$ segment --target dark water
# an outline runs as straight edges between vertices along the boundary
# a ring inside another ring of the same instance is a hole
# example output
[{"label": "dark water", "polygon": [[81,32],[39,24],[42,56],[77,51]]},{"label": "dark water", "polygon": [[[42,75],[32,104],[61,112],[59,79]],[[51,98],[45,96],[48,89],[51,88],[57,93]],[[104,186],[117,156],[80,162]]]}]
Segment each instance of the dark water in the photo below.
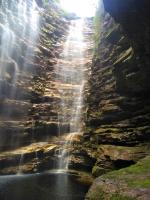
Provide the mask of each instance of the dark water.
[{"label": "dark water", "polygon": [[43,173],[45,174],[24,175],[4,176],[0,176],[0,200],[83,200],[86,192],[87,192],[88,188],[89,187],[81,184],[82,183],[77,182],[76,178],[72,175],[71,174],[59,173]]}]

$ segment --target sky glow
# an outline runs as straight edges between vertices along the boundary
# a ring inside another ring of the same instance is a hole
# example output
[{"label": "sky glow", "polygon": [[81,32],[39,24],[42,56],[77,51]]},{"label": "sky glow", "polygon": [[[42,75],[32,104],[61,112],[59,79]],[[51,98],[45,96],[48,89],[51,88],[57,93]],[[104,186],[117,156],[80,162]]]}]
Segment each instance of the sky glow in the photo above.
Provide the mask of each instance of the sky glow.
[{"label": "sky glow", "polygon": [[90,17],[95,15],[96,6],[98,1],[99,0],[60,0],[61,5],[63,9],[69,12],[72,12],[76,14],[77,16],[82,17]]}]

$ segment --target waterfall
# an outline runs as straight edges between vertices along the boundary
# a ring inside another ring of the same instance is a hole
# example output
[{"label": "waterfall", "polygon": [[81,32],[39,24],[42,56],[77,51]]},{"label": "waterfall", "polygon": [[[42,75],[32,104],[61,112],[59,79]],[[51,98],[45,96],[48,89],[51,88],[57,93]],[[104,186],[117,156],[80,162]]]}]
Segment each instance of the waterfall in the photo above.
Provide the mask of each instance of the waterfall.
[{"label": "waterfall", "polygon": [[[33,57],[33,50],[36,45],[37,40],[39,31],[39,19],[38,8],[36,4],[35,0],[25,0],[27,1],[22,0],[16,1],[18,0],[2,0],[0,3],[1,7],[0,8],[0,98],[7,97],[12,99],[16,99],[17,86],[18,80],[19,75],[25,73],[28,67],[27,61]],[[6,87],[9,88],[7,91],[5,89]]]},{"label": "waterfall", "polygon": [[[58,157],[57,169],[61,169],[65,170],[69,168],[69,158],[75,139],[82,134],[83,121],[82,117],[83,95],[85,80],[85,64],[86,60],[84,55],[85,51],[85,44],[83,32],[84,24],[84,20],[75,20],[70,22],[70,30],[65,42],[63,52],[61,51],[62,39],[66,34],[69,22],[62,17],[62,12],[50,0],[49,9],[39,8],[35,1],[42,2],[35,0],[0,0],[0,126],[0,161],[1,165],[0,170],[0,175],[4,174],[7,176],[0,176],[0,195],[2,199],[42,199],[82,199],[88,187],[77,183],[78,174],[71,174],[66,171],[60,174],[58,170],[45,171],[53,168],[53,161]],[[54,65],[57,60],[57,55],[62,52],[58,60],[58,64]],[[58,134],[57,138],[57,129],[59,129]],[[54,154],[57,149],[56,157]]]},{"label": "waterfall", "polygon": [[[35,0],[1,0],[0,3],[0,88],[1,112],[1,121],[10,124],[17,127],[17,125],[21,127],[21,120],[14,117],[15,113],[13,110],[13,105],[19,101],[25,101],[23,97],[23,92],[20,90],[22,82],[26,79],[27,84],[29,85],[27,76],[31,78],[32,74],[29,62],[34,62],[34,50],[37,44],[39,33],[39,9],[37,5]],[[9,132],[16,134],[12,131],[8,131],[4,129],[0,133],[0,150],[3,150],[7,145],[15,147],[21,142],[18,138],[14,142],[13,135],[9,134]],[[24,156],[21,154],[19,165],[23,163]],[[11,105],[8,109],[7,107],[6,101],[9,101]],[[24,116],[26,116],[29,110],[24,110]],[[19,172],[21,172],[20,167],[19,168]],[[8,136],[9,138],[9,145],[8,142]],[[9,124],[8,127],[9,130]]]},{"label": "waterfall", "polygon": [[64,49],[62,53],[61,57],[56,67],[56,79],[59,83],[58,87],[58,91],[61,99],[59,112],[58,116],[58,120],[59,124],[69,123],[69,134],[67,130],[62,130],[61,125],[59,129],[59,133],[60,141],[63,134],[66,133],[64,139],[65,137],[63,144],[60,148],[58,154],[59,159],[57,169],[68,169],[69,161],[69,151],[70,151],[73,139],[75,137],[82,132],[82,115],[83,93],[85,78],[84,54],[85,46],[83,31],[84,23],[83,18],[78,20],[73,20],[71,23],[69,32],[68,36],[64,45]]}]

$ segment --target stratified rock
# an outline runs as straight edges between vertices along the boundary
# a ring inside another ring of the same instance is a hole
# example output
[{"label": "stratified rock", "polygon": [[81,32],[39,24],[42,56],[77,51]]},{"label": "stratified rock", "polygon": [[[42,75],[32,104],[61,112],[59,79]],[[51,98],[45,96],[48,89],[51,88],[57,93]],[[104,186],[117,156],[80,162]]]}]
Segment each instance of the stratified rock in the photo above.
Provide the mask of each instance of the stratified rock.
[{"label": "stratified rock", "polygon": [[54,154],[57,147],[58,149],[58,145],[45,142],[40,142],[38,143],[33,143],[30,145],[16,149],[17,150],[6,151],[0,154],[0,174],[7,174],[26,173],[33,173],[38,171],[42,171],[50,169],[53,165],[54,164],[53,160],[54,158]]},{"label": "stratified rock", "polygon": [[[59,127],[63,127],[64,133],[68,132],[70,128],[68,123],[62,124],[58,124],[58,113],[59,109],[57,105],[61,100],[56,87],[54,83],[54,67],[61,52],[62,52],[63,44],[68,28],[69,23],[64,17],[63,19],[62,11],[59,6],[55,1],[51,1],[46,5],[41,1],[37,1],[39,7],[36,7],[36,11],[34,10],[32,14],[37,16],[31,16],[30,11],[28,7],[32,5],[32,1],[23,1],[19,2],[15,0],[11,2],[7,0],[5,2],[1,2],[0,15],[0,40],[5,39],[9,34],[13,35],[12,44],[8,37],[10,51],[12,46],[12,51],[10,55],[2,57],[1,56],[0,63],[2,69],[0,77],[0,159],[1,166],[0,173],[5,174],[17,173],[19,163],[23,156],[22,172],[26,172],[26,173],[43,170],[50,168],[53,162],[53,161],[54,149],[52,151],[50,145],[44,150],[42,145],[39,144],[39,148],[35,147],[34,142],[46,142],[54,139],[54,136],[58,136],[58,131]],[[20,12],[21,6],[23,6],[21,11],[27,8],[27,10],[23,13],[29,15],[27,16],[28,24],[24,23],[24,18]],[[31,26],[31,18],[35,17],[34,26],[38,25],[38,30],[34,30],[34,34],[31,29],[36,28]],[[10,24],[8,32],[6,37],[6,28],[5,19],[7,19]],[[2,44],[1,46],[0,53],[7,49],[7,44]],[[40,163],[35,154],[36,154],[40,157]],[[54,146],[56,145],[51,141]],[[13,43],[13,37],[15,38]]]},{"label": "stratified rock", "polygon": [[[128,165],[133,164],[142,158],[149,154],[148,146],[150,127],[150,116],[149,112],[150,104],[149,92],[150,90],[148,82],[150,73],[149,66],[150,61],[148,56],[150,52],[149,43],[149,39],[147,36],[150,27],[149,14],[147,7],[149,5],[148,1],[135,1],[103,0],[104,6],[104,11],[100,7],[98,11],[100,13],[97,17],[96,31],[98,36],[96,43],[95,53],[91,67],[91,74],[89,74],[89,79],[87,91],[86,93],[87,97],[86,101],[87,105],[86,122],[86,128],[83,137],[86,145],[91,146],[91,151],[94,145],[95,146],[97,153],[95,157],[97,160],[93,169],[93,171],[98,177],[98,169],[99,171],[99,175],[116,168],[116,163],[118,163],[118,168],[126,167]],[[140,147],[138,160],[134,152],[135,151]],[[131,159],[131,149],[135,158]]]},{"label": "stratified rock", "polygon": [[[87,96],[86,103],[87,103],[86,126],[85,132],[83,136],[85,146],[91,149],[96,160],[92,170],[94,176],[99,176],[91,188],[86,198],[90,200],[109,199],[150,199],[149,180],[150,174],[148,170],[149,160],[149,143],[150,139],[149,135],[150,131],[150,97],[149,93],[150,89],[149,79],[150,75],[150,61],[149,57],[150,53],[150,38],[148,33],[150,32],[150,15],[148,9],[150,2],[146,0],[142,1],[138,0],[103,0],[104,6],[104,11],[101,6],[98,11],[96,29],[96,42],[95,53],[91,68],[91,74],[89,74],[89,84],[86,92]],[[108,173],[108,172],[117,169],[122,169],[120,170]],[[102,174],[107,174],[102,176]]]}]

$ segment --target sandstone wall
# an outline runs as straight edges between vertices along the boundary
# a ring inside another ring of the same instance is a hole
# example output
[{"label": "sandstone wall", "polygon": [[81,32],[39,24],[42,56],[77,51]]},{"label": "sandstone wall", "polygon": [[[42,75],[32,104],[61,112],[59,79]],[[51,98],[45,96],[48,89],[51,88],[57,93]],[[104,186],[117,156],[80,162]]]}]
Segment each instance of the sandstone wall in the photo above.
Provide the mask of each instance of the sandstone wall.
[{"label": "sandstone wall", "polygon": [[[63,13],[55,1],[49,1],[49,4],[43,4],[42,1],[37,1],[38,5],[37,11],[39,16],[38,31],[36,41],[34,42],[30,30],[33,27],[30,27],[31,19],[35,20],[34,16],[27,15],[28,19],[29,27],[25,27],[20,18],[21,14],[19,8],[19,2],[16,0],[12,1],[0,2],[1,7],[0,14],[0,38],[2,42],[5,26],[5,20],[7,16],[10,21],[10,28],[15,36],[16,39],[13,45],[13,51],[11,55],[8,59],[1,60],[1,69],[5,65],[4,76],[0,78],[0,159],[1,173],[16,173],[20,164],[28,163],[24,170],[30,172],[37,166],[37,155],[41,158],[41,162],[45,162],[43,160],[51,150],[53,151],[54,146],[50,144],[49,145],[39,142],[47,142],[47,139],[57,134],[58,127],[57,118],[57,105],[60,100],[57,94],[57,88],[54,82],[54,66],[62,50],[63,42],[68,29],[68,22],[63,17]],[[27,0],[25,5],[30,6],[26,9],[29,11],[32,1]],[[0,51],[2,52],[4,47],[1,45]],[[27,29],[23,36],[24,27]],[[14,81],[14,75],[18,78]],[[17,71],[15,71],[15,66],[17,66]],[[22,160],[21,156],[24,156],[23,161]],[[10,46],[11,42],[12,41],[8,41]]]},{"label": "sandstone wall", "polygon": [[[87,100],[88,108],[86,125],[87,123],[87,129],[85,133],[85,140],[90,140],[92,144],[99,147],[102,153],[106,154],[103,159],[111,163],[112,161],[112,168],[117,167],[115,168],[123,167],[124,163],[114,166],[116,161],[112,159],[119,159],[121,163],[128,158],[122,158],[118,154],[118,158],[111,158],[112,152],[108,152],[109,146],[114,148],[121,145],[123,149],[127,149],[127,147],[144,146],[144,147],[148,146],[150,126],[150,117],[149,112],[150,106],[149,91],[150,87],[149,80],[149,76],[150,72],[149,67],[149,49],[150,45],[149,40],[150,22],[148,17],[149,13],[147,9],[149,2],[147,1],[116,1],[104,0],[105,13],[102,20],[101,27],[102,31],[99,39],[99,43],[97,48],[91,69],[91,73],[89,81],[89,88]],[[97,164],[98,162],[100,167],[101,154],[98,154]],[[136,156],[128,160],[135,162]],[[143,156],[146,154],[139,154],[138,157]],[[102,165],[108,165],[102,162]]]},{"label": "sandstone wall", "polygon": [[[105,12],[101,20],[101,33],[91,68],[91,75],[89,79],[89,88],[87,100],[88,107],[86,124],[87,126],[84,136],[85,140],[85,145],[90,148],[96,161],[92,171],[94,176],[99,176],[113,170],[123,169],[115,172],[109,173],[96,179],[86,198],[91,200],[104,199],[149,199],[149,184],[144,184],[148,180],[149,174],[147,168],[149,161],[150,146],[149,142],[150,126],[150,98],[149,94],[150,90],[149,78],[150,74],[150,60],[149,56],[150,52],[150,39],[149,35],[150,31],[150,16],[149,12],[150,2],[147,0],[142,1],[138,0],[103,0]],[[140,159],[145,158],[145,160]]]}]

